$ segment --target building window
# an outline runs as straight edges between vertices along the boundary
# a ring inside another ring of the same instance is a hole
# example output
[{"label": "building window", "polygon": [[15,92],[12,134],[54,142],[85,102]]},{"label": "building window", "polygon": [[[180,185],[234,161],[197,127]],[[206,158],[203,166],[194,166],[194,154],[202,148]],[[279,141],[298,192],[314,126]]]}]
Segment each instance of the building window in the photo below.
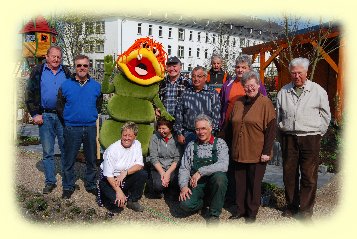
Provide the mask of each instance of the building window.
[{"label": "building window", "polygon": [[178,57],[180,58],[184,58],[184,46],[178,46]]},{"label": "building window", "polygon": [[151,36],[152,36],[152,25],[149,25],[148,35]]},{"label": "building window", "polygon": [[97,42],[96,45],[96,52],[99,53],[104,53],[104,42]]},{"label": "building window", "polygon": [[168,38],[172,38],[172,28],[169,28],[168,34]]},{"label": "building window", "polygon": [[180,29],[182,28],[178,29],[178,39],[183,41],[185,37],[184,34],[184,29]]},{"label": "building window", "polygon": [[189,48],[188,53],[188,57],[192,57],[192,50],[193,49]]},{"label": "building window", "polygon": [[191,30],[189,33],[189,40],[192,41],[193,36],[193,32]]},{"label": "building window", "polygon": [[245,38],[241,38],[240,41],[240,47],[245,47]]},{"label": "building window", "polygon": [[216,42],[216,35],[213,35],[212,42],[214,45]]},{"label": "building window", "polygon": [[204,52],[205,56],[205,59],[208,59],[208,49],[205,49],[205,54]]},{"label": "building window", "polygon": [[236,40],[237,39],[233,38],[233,47],[236,47]]},{"label": "building window", "polygon": [[188,71],[192,71],[192,65],[190,63],[188,66]]},{"label": "building window", "polygon": [[210,42],[209,41],[209,37],[208,33],[206,33],[205,42],[206,43]]},{"label": "building window", "polygon": [[159,26],[159,37],[162,37],[162,26]]},{"label": "building window", "polygon": [[168,55],[171,56],[172,50],[170,45],[168,45]]},{"label": "building window", "polygon": [[198,36],[198,42],[200,42],[201,38],[201,32],[198,32],[197,38]]},{"label": "building window", "polygon": [[104,21],[97,21],[96,24],[96,34],[105,34],[105,25]]},{"label": "building window", "polygon": [[142,23],[138,23],[137,32],[138,35],[141,35],[142,33]]},{"label": "building window", "polygon": [[88,35],[94,34],[94,23],[92,22],[86,22],[85,25],[85,33]]},{"label": "building window", "polygon": [[96,69],[104,69],[104,60],[97,60],[95,61],[96,63]]},{"label": "building window", "polygon": [[197,48],[197,58],[201,57],[200,56],[200,48]]}]

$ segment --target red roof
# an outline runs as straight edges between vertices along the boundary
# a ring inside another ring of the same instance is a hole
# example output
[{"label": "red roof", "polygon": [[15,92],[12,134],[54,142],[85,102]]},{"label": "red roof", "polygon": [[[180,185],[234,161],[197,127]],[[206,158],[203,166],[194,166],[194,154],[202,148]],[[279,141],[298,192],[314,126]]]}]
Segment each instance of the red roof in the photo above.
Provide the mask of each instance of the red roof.
[{"label": "red roof", "polygon": [[20,32],[21,34],[25,33],[34,32],[43,32],[52,33],[57,35],[57,33],[55,29],[49,27],[48,23],[44,17],[40,16],[39,15],[36,19],[36,23],[34,26],[34,21],[32,20],[29,21],[23,28]]}]

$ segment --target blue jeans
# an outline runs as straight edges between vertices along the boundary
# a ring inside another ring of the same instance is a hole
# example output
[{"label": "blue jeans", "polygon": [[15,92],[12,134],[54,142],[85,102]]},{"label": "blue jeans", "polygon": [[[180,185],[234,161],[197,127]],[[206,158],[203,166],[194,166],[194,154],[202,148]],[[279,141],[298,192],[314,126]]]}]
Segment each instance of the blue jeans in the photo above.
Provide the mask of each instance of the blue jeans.
[{"label": "blue jeans", "polygon": [[75,179],[74,166],[78,152],[82,143],[83,143],[83,148],[86,161],[85,186],[86,189],[89,190],[96,188],[96,126],[66,126],[64,130],[64,147],[65,151],[63,165],[62,163],[63,175],[62,180],[63,190],[69,190],[73,191],[75,188]]},{"label": "blue jeans", "polygon": [[39,135],[43,150],[43,158],[42,162],[43,164],[45,176],[45,184],[56,184],[57,180],[56,179],[56,174],[54,154],[55,139],[57,135],[58,144],[61,152],[61,160],[63,163],[64,152],[64,148],[63,127],[56,113],[43,113],[42,116],[43,120],[43,124],[39,126]]}]

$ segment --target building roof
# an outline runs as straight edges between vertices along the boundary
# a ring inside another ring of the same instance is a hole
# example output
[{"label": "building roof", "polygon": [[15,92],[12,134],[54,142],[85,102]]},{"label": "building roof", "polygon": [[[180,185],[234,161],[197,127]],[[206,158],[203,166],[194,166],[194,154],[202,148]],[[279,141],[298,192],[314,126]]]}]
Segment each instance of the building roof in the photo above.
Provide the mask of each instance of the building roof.
[{"label": "building roof", "polygon": [[47,21],[44,17],[40,16],[38,16],[35,21],[31,20],[25,25],[24,26],[20,32],[20,34],[28,33],[33,32],[45,32],[55,34],[57,35],[57,33],[55,29],[50,27]]}]

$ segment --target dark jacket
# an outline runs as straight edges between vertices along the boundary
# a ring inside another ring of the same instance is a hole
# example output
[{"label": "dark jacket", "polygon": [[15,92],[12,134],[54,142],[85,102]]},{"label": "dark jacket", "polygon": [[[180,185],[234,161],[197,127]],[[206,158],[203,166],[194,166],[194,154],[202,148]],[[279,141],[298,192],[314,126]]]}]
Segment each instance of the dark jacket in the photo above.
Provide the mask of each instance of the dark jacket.
[{"label": "dark jacket", "polygon": [[[42,114],[43,110],[41,104],[41,79],[43,70],[45,63],[35,66],[31,73],[29,78],[25,95],[25,101],[27,108],[29,112],[32,117],[38,114]],[[67,78],[70,78],[71,74],[70,70],[67,67],[62,65],[62,68]]]}]

